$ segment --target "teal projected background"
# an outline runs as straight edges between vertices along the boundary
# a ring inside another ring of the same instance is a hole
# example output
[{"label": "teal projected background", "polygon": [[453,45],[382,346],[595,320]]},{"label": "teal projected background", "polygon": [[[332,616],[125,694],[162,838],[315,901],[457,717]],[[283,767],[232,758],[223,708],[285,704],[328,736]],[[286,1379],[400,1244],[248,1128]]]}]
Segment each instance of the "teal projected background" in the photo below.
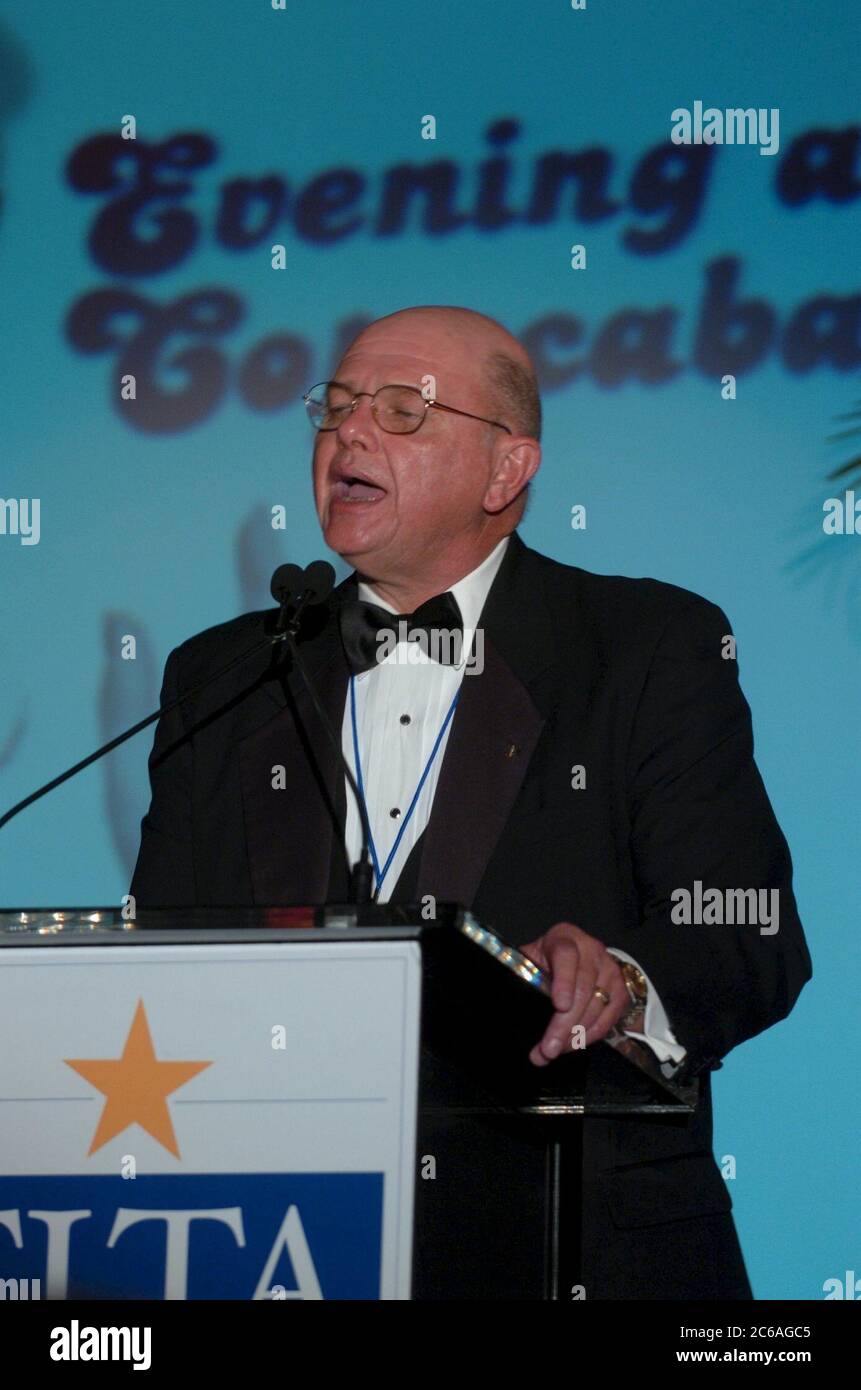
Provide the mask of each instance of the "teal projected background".
[{"label": "teal projected background", "polygon": [[[859,453],[852,437],[829,443],[859,400],[861,304],[857,250],[861,160],[858,120],[859,14],[840,0],[727,0],[719,6],[625,0],[573,10],[569,1],[286,0],[154,0],[41,4],[0,4],[1,497],[39,500],[39,544],[27,544],[8,507],[0,547],[4,660],[0,701],[0,799],[5,807],[154,707],[167,652],[197,630],[268,602],[268,576],[281,559],[306,562],[322,554],[310,489],[310,437],[300,391],[326,375],[357,324],[413,303],[459,303],[501,318],[536,354],[545,393],[545,462],[522,534],[550,556],[600,572],[656,576],[702,593],[727,610],[737,637],[742,684],[753,710],[758,762],[794,857],[798,897],[815,974],[790,1020],[735,1052],[715,1079],[716,1155],[737,1158],[730,1191],[756,1297],[817,1299],[859,1261],[853,1107],[857,925],[861,534],[825,534],[826,503],[861,485],[861,463],[828,480]],[[6,905],[117,902],[127,888],[146,800],[149,732],[9,824],[0,841],[0,900]],[[779,147],[670,144],[671,112],[695,104],[779,111]],[[137,376],[138,400],[121,400],[122,374]],[[122,636],[136,637],[136,660],[121,660]],[[284,244],[285,269],[272,269],[271,246]],[[286,529],[272,530],[271,508],[286,508]],[[586,247],[586,268],[571,268],[573,245]],[[136,118],[136,141],[119,139],[127,116]],[[570,526],[575,505],[586,506],[586,529]],[[721,391],[724,374],[736,376],[736,399]]]}]

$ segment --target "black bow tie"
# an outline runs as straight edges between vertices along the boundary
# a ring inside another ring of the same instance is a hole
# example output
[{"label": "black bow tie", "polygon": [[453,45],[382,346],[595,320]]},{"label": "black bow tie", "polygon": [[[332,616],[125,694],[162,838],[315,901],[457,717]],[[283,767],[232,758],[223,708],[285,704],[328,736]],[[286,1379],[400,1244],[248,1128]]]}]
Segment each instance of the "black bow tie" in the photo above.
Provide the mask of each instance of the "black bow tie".
[{"label": "black bow tie", "polygon": [[443,664],[456,663],[461,657],[463,624],[459,607],[453,595],[447,591],[424,602],[412,614],[394,614],[377,605],[357,599],[344,601],[339,608],[340,631],[347,660],[353,674],[359,674],[372,668],[387,655],[404,634],[410,640],[415,640],[414,634],[423,632],[429,636],[436,630],[441,630],[447,635],[445,640],[427,642],[427,655]]}]

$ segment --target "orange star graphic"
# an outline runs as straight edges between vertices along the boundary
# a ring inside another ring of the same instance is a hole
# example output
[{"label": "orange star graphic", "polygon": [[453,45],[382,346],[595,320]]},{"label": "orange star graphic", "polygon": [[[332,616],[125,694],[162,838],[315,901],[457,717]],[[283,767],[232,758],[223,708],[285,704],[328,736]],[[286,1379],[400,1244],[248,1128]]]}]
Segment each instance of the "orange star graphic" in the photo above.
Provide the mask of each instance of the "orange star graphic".
[{"label": "orange star graphic", "polygon": [[210,1065],[211,1061],[157,1061],[142,999],[138,1003],[121,1058],[116,1060],[63,1059],[66,1063],[107,1098],[88,1156],[136,1122],[176,1157],[180,1156],[166,1097]]}]

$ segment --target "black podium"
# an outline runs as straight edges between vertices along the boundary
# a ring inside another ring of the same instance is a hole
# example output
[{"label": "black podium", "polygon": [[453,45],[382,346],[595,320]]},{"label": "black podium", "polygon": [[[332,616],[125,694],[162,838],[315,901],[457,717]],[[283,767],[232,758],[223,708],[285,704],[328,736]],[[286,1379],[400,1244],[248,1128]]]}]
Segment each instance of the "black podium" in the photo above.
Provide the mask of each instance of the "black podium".
[{"label": "black podium", "polygon": [[527,1061],[552,1012],[547,983],[538,968],[456,905],[437,905],[431,920],[422,906],[361,906],[141,911],[129,922],[116,909],[27,909],[0,913],[0,971],[14,963],[16,946],[66,952],[78,947],[231,945],[400,941],[417,943],[421,953],[421,1007],[411,1296],[417,1300],[569,1300],[583,1295],[582,1241],[584,1204],[590,1200],[592,1175],[584,1168],[584,1132],[591,1123],[657,1115],[690,1114],[697,1105],[698,1085],[682,1088],[667,1080],[649,1047],[617,1033],[585,1050],[573,1050],[540,1070]]}]

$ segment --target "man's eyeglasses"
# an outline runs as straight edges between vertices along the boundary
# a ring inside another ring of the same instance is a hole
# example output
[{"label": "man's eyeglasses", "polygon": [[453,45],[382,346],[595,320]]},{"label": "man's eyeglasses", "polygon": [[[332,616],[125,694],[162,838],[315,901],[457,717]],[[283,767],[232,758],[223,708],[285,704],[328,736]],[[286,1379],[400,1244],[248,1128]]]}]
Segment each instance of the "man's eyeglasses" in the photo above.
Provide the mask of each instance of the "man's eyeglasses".
[{"label": "man's eyeglasses", "polygon": [[483,422],[500,428],[511,434],[510,428],[500,422],[466,412],[425,397],[418,388],[394,384],[382,386],[374,393],[365,392],[353,393],[346,387],[336,382],[323,382],[312,387],[302,396],[311,421],[317,431],[334,431],[351,414],[362,396],[370,396],[373,417],[382,430],[395,434],[412,434],[422,426],[429,409],[433,408]]}]

